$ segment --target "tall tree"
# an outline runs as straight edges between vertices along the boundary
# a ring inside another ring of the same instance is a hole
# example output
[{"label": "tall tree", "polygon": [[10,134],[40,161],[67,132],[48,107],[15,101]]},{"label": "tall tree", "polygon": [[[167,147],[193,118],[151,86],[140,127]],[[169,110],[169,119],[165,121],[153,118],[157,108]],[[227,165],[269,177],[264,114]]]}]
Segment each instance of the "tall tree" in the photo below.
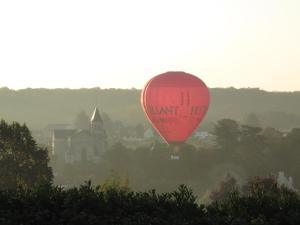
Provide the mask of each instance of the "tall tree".
[{"label": "tall tree", "polygon": [[245,117],[244,121],[243,121],[245,125],[252,127],[261,127],[261,123],[259,119],[256,114],[252,112],[252,113],[247,114]]},{"label": "tall tree", "polygon": [[244,150],[245,148],[251,151],[262,151],[265,146],[265,139],[263,135],[261,134],[262,130],[262,129],[258,127],[254,127],[248,126],[243,125],[242,127],[241,125],[241,133],[239,143],[243,146]]},{"label": "tall tree", "polygon": [[284,150],[281,155],[281,159],[285,161],[286,166],[285,166],[287,171],[291,176],[295,178],[297,177],[297,179],[295,179],[295,185],[300,186],[300,179],[299,181],[300,175],[300,162],[299,164],[300,155],[299,151],[300,147],[300,128],[294,128],[286,135],[284,143]]},{"label": "tall tree", "polygon": [[237,146],[238,140],[239,142],[240,133],[240,129],[239,125],[236,121],[229,119],[223,119],[219,121],[218,122],[215,127],[213,133],[216,137],[216,140],[219,147],[227,151]]},{"label": "tall tree", "polygon": [[3,119],[0,123],[0,189],[11,189],[21,185],[25,187],[33,187],[41,183],[51,183],[53,178],[52,170],[48,165],[49,160],[48,156],[48,152],[46,148],[42,148],[37,145],[26,125],[21,125],[15,122],[11,124],[7,124]]}]

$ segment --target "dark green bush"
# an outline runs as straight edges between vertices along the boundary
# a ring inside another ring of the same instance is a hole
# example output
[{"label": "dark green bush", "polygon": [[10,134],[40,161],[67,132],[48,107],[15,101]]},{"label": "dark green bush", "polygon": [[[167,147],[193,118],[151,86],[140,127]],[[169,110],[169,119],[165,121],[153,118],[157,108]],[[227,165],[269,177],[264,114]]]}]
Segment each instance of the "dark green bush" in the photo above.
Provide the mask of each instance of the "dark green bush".
[{"label": "dark green bush", "polygon": [[288,225],[295,225],[300,224],[300,199],[297,193],[284,187],[278,187],[277,182],[269,178],[263,178],[255,177],[248,182],[242,189],[242,191],[235,190],[228,193],[226,197],[218,202],[215,202],[207,206],[207,213],[208,217],[214,218],[215,224],[229,225],[236,224],[242,225],[246,224],[257,225],[275,225],[279,224]]},{"label": "dark green bush", "polygon": [[98,187],[92,187],[90,183],[86,183],[80,187],[66,190],[58,187],[45,186],[34,189],[24,189],[0,191],[0,224],[50,224],[73,224],[71,225],[92,224],[153,224],[165,225],[174,224],[198,224],[205,220],[205,215],[204,208],[198,206],[195,202],[196,199],[191,190],[184,186],[180,186],[179,189],[171,193],[159,194],[153,190],[149,192],[136,192],[120,189],[109,189],[104,192]]},{"label": "dark green bush", "polygon": [[259,185],[256,190],[248,192],[240,192],[237,190],[230,192],[224,199],[206,206],[197,204],[196,199],[191,190],[182,184],[176,191],[168,193],[159,194],[154,190],[146,192],[134,192],[127,189],[117,188],[108,188],[104,191],[99,187],[93,187],[89,181],[78,188],[66,189],[49,185],[40,186],[34,189],[29,189],[21,188],[13,190],[0,190],[0,224],[11,225],[98,225],[109,225],[113,224],[120,225],[217,225],[235,224],[242,225],[254,225],[263,224],[269,225],[284,224],[286,225],[299,224],[300,218],[300,202],[299,197],[296,193],[283,188],[277,193],[271,192],[261,192]]}]

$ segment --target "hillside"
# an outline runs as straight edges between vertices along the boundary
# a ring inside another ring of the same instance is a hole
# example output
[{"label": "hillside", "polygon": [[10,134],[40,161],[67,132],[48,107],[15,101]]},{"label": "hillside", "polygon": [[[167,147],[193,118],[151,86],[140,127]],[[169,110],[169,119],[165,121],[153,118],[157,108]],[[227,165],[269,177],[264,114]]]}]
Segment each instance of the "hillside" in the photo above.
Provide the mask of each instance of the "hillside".
[{"label": "hillside", "polygon": [[[26,122],[31,129],[43,129],[47,124],[54,123],[72,123],[79,112],[83,110],[90,114],[96,105],[99,107],[102,112],[106,112],[114,120],[120,120],[126,124],[136,124],[138,123],[147,124],[140,106],[140,90],[134,89],[102,89],[98,88],[86,89],[35,89],[11,90],[7,88],[0,88],[0,117],[9,121],[15,120],[21,122]],[[255,113],[263,126],[271,126],[282,129],[289,129],[293,127],[300,127],[300,92],[268,92],[257,89],[213,88],[211,90],[212,103],[204,124],[215,121],[222,118],[232,118],[243,122],[244,118],[250,113]]]}]

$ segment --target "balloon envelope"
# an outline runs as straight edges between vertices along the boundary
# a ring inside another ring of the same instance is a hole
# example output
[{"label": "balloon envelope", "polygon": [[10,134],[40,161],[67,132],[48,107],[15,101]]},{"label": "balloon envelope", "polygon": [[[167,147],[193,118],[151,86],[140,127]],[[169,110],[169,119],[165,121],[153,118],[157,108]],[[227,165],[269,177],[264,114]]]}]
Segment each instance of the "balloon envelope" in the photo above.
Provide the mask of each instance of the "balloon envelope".
[{"label": "balloon envelope", "polygon": [[209,90],[203,81],[196,76],[183,72],[167,72],[162,74],[161,74],[154,77],[148,81],[141,95],[141,104],[147,117],[151,122],[153,126],[158,132],[168,143],[177,142],[184,142],[198,126],[203,119],[208,109],[210,101]]}]

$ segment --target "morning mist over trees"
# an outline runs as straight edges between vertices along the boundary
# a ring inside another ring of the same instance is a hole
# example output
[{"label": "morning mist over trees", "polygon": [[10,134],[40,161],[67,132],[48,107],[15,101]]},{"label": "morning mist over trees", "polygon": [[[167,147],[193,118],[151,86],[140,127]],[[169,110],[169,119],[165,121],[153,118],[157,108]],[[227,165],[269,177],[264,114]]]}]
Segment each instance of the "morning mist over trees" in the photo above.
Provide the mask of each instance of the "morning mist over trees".
[{"label": "morning mist over trees", "polygon": [[[300,139],[299,108],[296,104],[300,98],[299,92],[268,92],[257,89],[214,88],[210,90],[212,102],[208,115],[202,124],[174,156],[174,149],[163,141],[145,118],[139,104],[141,91],[136,89],[39,89],[11,90],[7,88],[0,88],[0,102],[4,107],[0,129],[1,165],[1,173],[0,194],[2,198],[2,204],[8,206],[0,212],[2,220],[16,224],[20,221],[33,221],[34,224],[45,223],[45,219],[35,216],[40,213],[50,212],[56,219],[49,220],[47,224],[55,224],[59,220],[67,224],[82,223],[88,218],[98,218],[88,224],[102,224],[104,220],[109,224],[126,224],[126,221],[146,221],[140,224],[171,222],[177,224],[184,222],[188,224],[226,224],[227,216],[233,216],[233,220],[246,225],[249,221],[265,224],[284,220],[285,213],[280,213],[280,209],[290,210],[289,224],[297,224],[298,219],[300,176],[299,157]],[[246,216],[240,211],[233,211],[234,207],[244,201],[249,202],[243,209],[250,213]],[[12,209],[18,199],[24,202],[19,209],[29,206],[26,212]],[[266,207],[254,212],[251,205],[253,201]],[[88,203],[75,203],[80,196],[86,196]],[[108,207],[109,203],[114,205],[113,212],[108,208],[97,208],[101,205]],[[43,198],[47,205],[31,204],[32,201],[39,202]],[[79,151],[79,155],[71,154],[67,151]],[[77,208],[70,213],[70,208],[75,204]],[[24,125],[9,121],[24,121]],[[88,204],[93,204],[97,207],[89,209]],[[148,202],[147,208],[138,208]],[[159,214],[155,207],[165,211]],[[51,209],[50,205],[55,205],[56,210]],[[98,213],[104,209],[106,214]],[[266,213],[271,209],[273,213]],[[264,193],[263,197],[258,193]],[[224,213],[225,217],[219,214]]]},{"label": "morning mist over trees", "polygon": [[[85,111],[89,117],[96,105],[113,120],[118,120],[127,125],[132,125],[141,124],[145,126],[149,126],[147,121],[140,106],[140,94],[141,90],[135,89],[102,89],[98,88],[86,89],[33,89],[11,90],[7,88],[0,88],[0,102],[2,106],[1,117],[7,120],[24,122],[33,130],[40,130],[45,128],[48,124],[59,123],[73,123],[79,113]],[[260,126],[267,127],[269,126],[283,130],[288,130],[292,128],[300,126],[300,106],[299,104],[300,92],[269,92],[254,88],[243,89],[229,88],[211,88],[210,91],[212,100],[210,105],[209,112],[205,118],[204,124],[212,123],[223,118],[231,118],[243,123],[251,122],[251,115],[257,117]],[[23,113],[18,113],[22,110]]]},{"label": "morning mist over trees", "polygon": [[295,0],[184,0],[119,0],[111,1],[53,0],[49,1],[31,0],[0,1],[0,225],[300,225],[300,0]]},{"label": "morning mist over trees", "polygon": [[[299,92],[269,92],[257,89],[214,88],[210,89],[212,101],[208,114],[199,128],[188,141],[180,161],[175,164],[170,159],[170,149],[153,129],[145,117],[140,106],[140,98],[141,90],[135,89],[35,89],[13,90],[6,88],[0,88],[0,102],[3,107],[1,111],[1,118],[10,121],[19,121],[26,124],[39,145],[47,148],[51,165],[55,175],[54,181],[63,185],[78,185],[91,177],[99,183],[112,179],[116,177],[124,182],[128,180],[136,189],[145,189],[153,187],[166,191],[174,189],[178,184],[199,181],[196,187],[196,193],[201,195],[213,188],[227,175],[231,175],[241,182],[252,176],[276,174],[281,171],[287,172],[294,180],[294,184],[299,184],[297,162],[299,155],[297,150],[293,150],[297,145],[297,127],[300,127],[300,107],[297,103],[300,98]],[[65,161],[64,148],[54,151],[54,142],[55,133],[61,137],[70,137],[79,130],[90,131],[90,122],[95,107],[99,108],[99,115],[103,123],[103,130],[106,136],[101,136],[104,141],[103,162],[90,160],[82,163],[80,159],[75,166]],[[163,182],[159,176],[162,169],[170,177]],[[205,180],[205,184],[200,185],[201,181]],[[187,174],[192,177],[187,179]]]}]

